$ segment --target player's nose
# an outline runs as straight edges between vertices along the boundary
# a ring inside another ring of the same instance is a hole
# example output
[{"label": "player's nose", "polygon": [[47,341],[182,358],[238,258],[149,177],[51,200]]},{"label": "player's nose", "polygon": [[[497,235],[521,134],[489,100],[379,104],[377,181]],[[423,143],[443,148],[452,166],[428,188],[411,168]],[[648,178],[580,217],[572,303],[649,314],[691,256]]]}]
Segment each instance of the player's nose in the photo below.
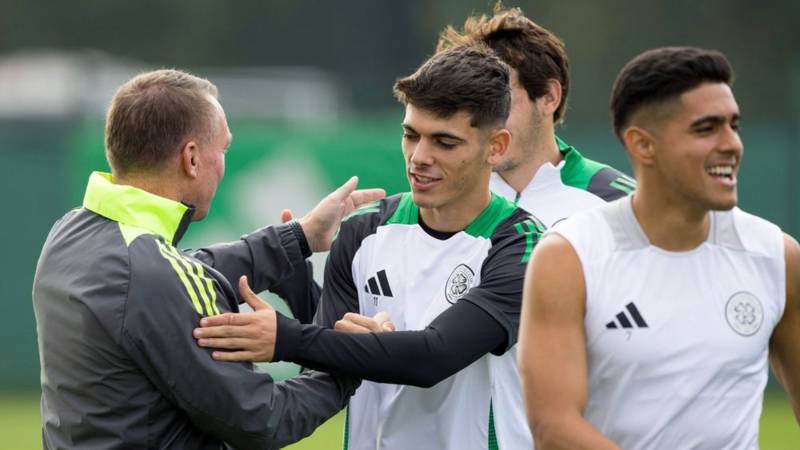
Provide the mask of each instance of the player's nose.
[{"label": "player's nose", "polygon": [[421,139],[419,143],[416,145],[411,154],[410,161],[412,165],[421,166],[427,166],[433,164],[433,156],[432,147],[425,139]]}]

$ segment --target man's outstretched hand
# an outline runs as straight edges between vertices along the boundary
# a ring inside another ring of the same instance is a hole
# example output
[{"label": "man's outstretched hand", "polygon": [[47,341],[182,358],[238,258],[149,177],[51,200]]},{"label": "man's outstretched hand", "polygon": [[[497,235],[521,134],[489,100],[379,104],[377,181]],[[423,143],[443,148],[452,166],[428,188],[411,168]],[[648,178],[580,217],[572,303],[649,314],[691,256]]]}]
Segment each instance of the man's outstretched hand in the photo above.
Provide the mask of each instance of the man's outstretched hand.
[{"label": "man's outstretched hand", "polygon": [[246,276],[242,276],[239,281],[239,289],[241,297],[255,311],[240,313],[226,313],[221,315],[208,317],[201,319],[201,327],[194,330],[193,334],[201,347],[217,348],[212,354],[213,359],[221,361],[240,361],[267,362],[272,360],[275,348],[277,327],[276,311],[270,306],[262,301],[249,287]]},{"label": "man's outstretched hand", "polygon": [[395,331],[395,325],[391,322],[391,318],[387,312],[378,312],[373,318],[355,313],[346,313],[343,317],[335,323],[335,330],[340,331],[355,333],[384,332],[390,332]]},{"label": "man's outstretched hand", "polygon": [[[319,252],[329,250],[335,234],[343,217],[359,207],[385,197],[385,191],[381,189],[371,189],[355,190],[359,178],[354,176],[341,186],[322,200],[307,214],[298,220],[304,232],[312,252]],[[285,222],[292,217],[290,210],[283,210],[281,214],[281,220]]]}]

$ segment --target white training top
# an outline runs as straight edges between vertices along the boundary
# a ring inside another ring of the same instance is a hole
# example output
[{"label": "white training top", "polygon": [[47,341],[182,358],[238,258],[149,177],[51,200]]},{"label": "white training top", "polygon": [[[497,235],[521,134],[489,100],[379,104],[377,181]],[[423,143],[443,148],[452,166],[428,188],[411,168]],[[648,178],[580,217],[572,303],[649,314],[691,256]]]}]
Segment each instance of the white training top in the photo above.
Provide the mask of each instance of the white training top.
[{"label": "white training top", "polygon": [[[573,148],[558,140],[558,144],[564,158],[557,166],[547,162],[539,168],[534,177],[521,193],[517,193],[498,173],[493,173],[490,180],[490,190],[516,203],[521,207],[532,214],[548,228],[575,213],[605,204],[609,201],[627,195],[635,184],[633,180],[616,170],[585,158]],[[518,345],[514,346],[501,356],[488,356],[492,381],[492,401],[498,449],[533,449],[533,442],[526,415],[517,363]]]},{"label": "white training top", "polygon": [[693,251],[668,252],[650,245],[635,217],[629,197],[571,217],[550,230],[568,239],[580,259],[586,283],[586,314],[584,323],[587,339],[589,397],[584,415],[599,431],[626,450],[645,449],[758,449],[758,426],[767,374],[768,343],[773,330],[782,315],[785,303],[785,264],[782,233],[776,225],[737,209],[712,212],[709,238]]},{"label": "white training top", "polygon": [[[326,271],[324,300],[318,312],[323,323],[328,323],[342,316],[341,308],[368,316],[384,311],[389,313],[397,330],[423,330],[438,316],[457,302],[470,302],[497,320],[508,335],[507,346],[493,350],[502,353],[516,342],[523,280],[529,255],[541,232],[527,212],[502,197],[493,194],[490,204],[465,230],[440,239],[431,235],[420,224],[418,208],[408,192],[382,200],[356,211],[344,221],[333,247]],[[496,449],[488,354],[429,388],[364,381],[349,402],[344,447],[349,450],[477,450]],[[447,351],[463,351],[457,347]]]}]

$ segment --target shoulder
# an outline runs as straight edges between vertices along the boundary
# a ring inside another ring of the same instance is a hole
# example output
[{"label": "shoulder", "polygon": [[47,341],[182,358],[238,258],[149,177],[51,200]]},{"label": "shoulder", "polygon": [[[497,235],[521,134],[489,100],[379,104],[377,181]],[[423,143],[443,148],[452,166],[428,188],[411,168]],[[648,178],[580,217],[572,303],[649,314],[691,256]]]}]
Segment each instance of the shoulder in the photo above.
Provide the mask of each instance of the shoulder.
[{"label": "shoulder", "polygon": [[630,194],[636,187],[635,181],[624,173],[608,165],[590,159],[583,156],[573,147],[563,147],[561,150],[565,160],[564,166],[561,171],[562,177],[562,182],[566,185],[584,190],[606,201],[612,201]]},{"label": "shoulder", "polygon": [[537,244],[545,231],[545,226],[536,217],[520,207],[514,207],[513,211],[503,220],[496,226],[490,237],[492,244],[492,253],[509,253],[515,255],[514,259],[518,259],[522,263],[527,263],[534,248]]},{"label": "shoulder", "polygon": [[528,234],[542,235],[546,229],[545,225],[533,214],[522,208],[515,206],[513,212],[498,224],[491,236],[493,240],[497,240],[509,235]]},{"label": "shoulder", "polygon": [[185,254],[158,236],[151,234],[142,234],[135,237],[128,247],[130,263],[130,284],[128,296],[128,310],[149,313],[171,311],[187,317],[209,316],[219,314],[221,302],[217,301],[217,293],[215,281],[209,271],[197,260]]},{"label": "shoulder", "polygon": [[775,258],[782,258],[784,254],[784,234],[778,226],[765,219],[746,212],[736,207],[729,211],[714,211],[714,223],[712,239],[719,245],[731,248],[743,250],[753,254],[758,254]]},{"label": "shoulder", "polygon": [[361,229],[374,231],[378,226],[388,223],[415,223],[418,216],[418,211],[411,198],[411,193],[403,193],[390,196],[363,206],[351,212],[342,219],[341,229]]},{"label": "shoulder", "polygon": [[362,241],[375,234],[380,226],[392,224],[417,224],[418,210],[411,197],[411,193],[401,193],[373,202],[355,210],[343,218],[342,222],[334,240],[331,250],[331,255],[339,255],[348,254],[352,256],[361,246]]},{"label": "shoulder", "polygon": [[[546,235],[557,235],[567,242],[579,254],[584,258],[591,259],[610,252],[616,245],[617,240],[625,238],[630,233],[629,226],[625,221],[621,210],[626,200],[622,199],[606,203],[594,208],[578,212],[567,218],[554,224],[551,228],[547,230]],[[618,230],[616,235],[614,229]]]}]

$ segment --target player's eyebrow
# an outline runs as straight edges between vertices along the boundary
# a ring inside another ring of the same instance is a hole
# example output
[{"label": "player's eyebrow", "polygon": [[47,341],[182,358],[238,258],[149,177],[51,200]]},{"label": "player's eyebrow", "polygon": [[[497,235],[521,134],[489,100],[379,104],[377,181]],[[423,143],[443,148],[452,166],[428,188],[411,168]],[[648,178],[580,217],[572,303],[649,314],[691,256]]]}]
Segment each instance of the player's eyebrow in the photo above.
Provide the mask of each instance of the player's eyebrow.
[{"label": "player's eyebrow", "polygon": [[[438,131],[431,134],[431,137],[439,139],[447,139],[457,141],[460,143],[466,142],[466,139],[463,138],[449,132],[443,131]],[[407,133],[415,134],[416,135],[420,134],[413,127],[405,123],[401,125]]]},{"label": "player's eyebrow", "polygon": [[413,134],[418,134],[414,128],[407,124],[403,123],[402,126],[405,132]]},{"label": "player's eyebrow", "polygon": [[440,139],[442,138],[450,140],[458,141],[460,143],[466,142],[466,140],[460,137],[448,132],[440,131],[442,132],[436,132],[432,134],[432,137]]},{"label": "player's eyebrow", "polygon": [[[724,123],[728,121],[728,118],[722,115],[708,115],[699,118],[691,123],[689,127],[693,129],[708,125],[719,125]],[[730,121],[734,123],[738,122],[740,117],[739,113],[735,113],[730,116]]]}]

